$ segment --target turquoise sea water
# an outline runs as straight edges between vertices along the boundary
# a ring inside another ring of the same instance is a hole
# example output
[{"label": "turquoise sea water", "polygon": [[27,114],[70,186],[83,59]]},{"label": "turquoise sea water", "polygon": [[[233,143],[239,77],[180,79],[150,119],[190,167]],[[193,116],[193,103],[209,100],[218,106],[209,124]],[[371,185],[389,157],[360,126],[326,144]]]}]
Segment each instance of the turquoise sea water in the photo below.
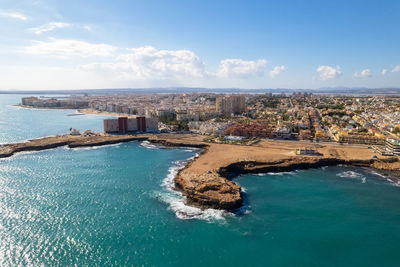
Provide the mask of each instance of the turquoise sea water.
[{"label": "turquoise sea water", "polygon": [[[400,238],[400,189],[395,183],[367,169],[339,166],[275,174],[244,175],[234,179],[246,190],[246,201],[249,207],[244,215],[227,214],[212,210],[201,211],[184,205],[182,196],[171,190],[171,181],[178,168],[184,165],[184,160],[194,156],[199,151],[188,149],[161,149],[145,143],[132,142],[93,149],[70,149],[62,148],[34,153],[20,154],[0,161],[0,265],[93,266],[272,266],[398,266],[400,258],[399,248]],[[52,135],[54,129],[32,129],[32,138],[36,134]],[[86,123],[96,126],[98,118],[87,117]],[[44,122],[54,110],[36,119]],[[76,116],[82,117],[76,125],[86,126],[81,120],[86,116]],[[47,123],[29,124],[34,128]],[[9,140],[28,138],[21,135]],[[1,114],[0,121],[6,121]]]},{"label": "turquoise sea water", "polygon": [[103,125],[102,120],[107,117],[95,115],[90,115],[68,116],[68,114],[76,114],[76,110],[58,110],[36,109],[29,109],[14,106],[21,103],[21,98],[25,95],[8,95],[0,94],[0,144],[4,143],[17,142],[32,138],[36,138],[51,135],[64,134],[69,133],[69,128],[75,128],[82,131],[89,129],[93,131],[103,131]]}]

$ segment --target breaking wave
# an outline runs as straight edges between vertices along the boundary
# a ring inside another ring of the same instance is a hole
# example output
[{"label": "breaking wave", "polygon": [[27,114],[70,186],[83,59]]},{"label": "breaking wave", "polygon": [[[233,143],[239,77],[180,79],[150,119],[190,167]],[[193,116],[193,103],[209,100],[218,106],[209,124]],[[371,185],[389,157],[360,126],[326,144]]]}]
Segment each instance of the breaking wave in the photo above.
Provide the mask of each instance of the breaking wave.
[{"label": "breaking wave", "polygon": [[296,174],[296,171],[292,171],[290,172],[270,172],[266,173],[266,175],[277,176],[289,175],[293,175]]},{"label": "breaking wave", "polygon": [[164,149],[165,147],[161,145],[157,145],[153,144],[146,140],[146,141],[141,142],[141,144],[140,145],[146,148],[153,149]]},{"label": "breaking wave", "polygon": [[108,147],[118,147],[123,143],[118,143],[116,144],[112,144],[96,146],[82,147],[77,147],[71,148],[67,146],[65,146],[66,149],[73,150],[94,150],[103,148]]},{"label": "breaking wave", "polygon": [[161,201],[169,205],[168,209],[172,210],[175,214],[177,218],[185,220],[194,219],[200,219],[208,221],[223,221],[226,219],[224,217],[228,215],[233,215],[232,213],[222,210],[213,209],[209,208],[203,210],[199,208],[187,205],[186,202],[186,198],[181,192],[177,191],[175,187],[174,180],[177,175],[189,162],[193,160],[201,154],[196,153],[196,155],[185,160],[179,160],[173,162],[173,166],[169,168],[168,175],[162,181],[161,185],[165,190],[162,192],[155,192],[155,197]]},{"label": "breaking wave", "polygon": [[337,176],[342,178],[357,179],[362,181],[362,183],[365,183],[366,181],[366,177],[363,175],[354,171],[343,171],[345,172],[338,173]]}]

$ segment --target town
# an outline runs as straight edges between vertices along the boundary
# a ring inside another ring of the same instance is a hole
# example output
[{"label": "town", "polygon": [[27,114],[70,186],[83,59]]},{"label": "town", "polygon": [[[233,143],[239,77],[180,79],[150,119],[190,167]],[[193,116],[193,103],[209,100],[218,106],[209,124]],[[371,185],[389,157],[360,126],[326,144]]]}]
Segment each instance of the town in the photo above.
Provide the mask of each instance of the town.
[{"label": "town", "polygon": [[208,136],[209,141],[238,143],[265,138],[269,139],[292,140],[318,142],[335,142],[343,144],[364,144],[369,145],[380,154],[389,156],[400,155],[400,96],[358,96],[314,94],[305,92],[296,92],[291,94],[218,94],[214,93],[166,94],[87,95],[70,97],[65,99],[29,97],[22,98],[22,106],[41,108],[61,108],[78,109],[83,113],[92,113],[119,116],[119,119],[103,121],[105,132],[112,133],[117,132],[121,133],[128,132],[194,133]]}]

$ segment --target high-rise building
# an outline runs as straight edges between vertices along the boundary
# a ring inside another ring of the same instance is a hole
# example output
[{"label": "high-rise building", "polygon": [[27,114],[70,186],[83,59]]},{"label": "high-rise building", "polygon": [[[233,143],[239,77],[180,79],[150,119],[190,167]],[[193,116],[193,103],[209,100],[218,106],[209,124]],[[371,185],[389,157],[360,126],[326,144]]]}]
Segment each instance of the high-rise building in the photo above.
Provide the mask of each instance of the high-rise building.
[{"label": "high-rise building", "polygon": [[216,102],[216,111],[221,114],[224,115],[229,116],[232,114],[240,114],[246,111],[245,96],[243,95],[229,95],[231,96],[227,96],[217,97]]}]

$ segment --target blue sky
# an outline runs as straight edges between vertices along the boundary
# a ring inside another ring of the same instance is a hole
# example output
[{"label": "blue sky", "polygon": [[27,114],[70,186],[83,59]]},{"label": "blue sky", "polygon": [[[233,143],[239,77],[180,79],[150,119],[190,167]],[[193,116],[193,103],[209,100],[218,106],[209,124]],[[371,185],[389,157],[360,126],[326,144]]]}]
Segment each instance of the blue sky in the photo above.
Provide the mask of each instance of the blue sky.
[{"label": "blue sky", "polygon": [[353,87],[400,87],[400,1],[299,1],[207,1],[105,1],[47,1],[43,0],[19,1],[0,0],[0,89],[50,89],[163,87],[178,86],[206,87],[275,88],[314,88],[340,86]]}]

